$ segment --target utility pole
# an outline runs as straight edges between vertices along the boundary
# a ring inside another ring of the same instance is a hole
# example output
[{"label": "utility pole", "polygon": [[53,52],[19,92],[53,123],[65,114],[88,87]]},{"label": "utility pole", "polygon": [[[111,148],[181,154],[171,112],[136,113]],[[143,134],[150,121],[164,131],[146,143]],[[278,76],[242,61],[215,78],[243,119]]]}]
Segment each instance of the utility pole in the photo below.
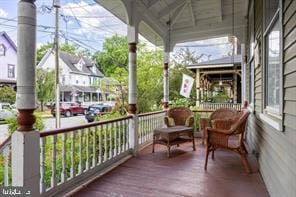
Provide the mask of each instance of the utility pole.
[{"label": "utility pole", "polygon": [[55,9],[55,37],[54,41],[55,51],[55,78],[56,96],[55,106],[56,114],[55,112],[56,118],[56,128],[60,128],[61,125],[60,120],[60,91],[59,72],[59,16],[60,0],[53,0],[53,6]]}]

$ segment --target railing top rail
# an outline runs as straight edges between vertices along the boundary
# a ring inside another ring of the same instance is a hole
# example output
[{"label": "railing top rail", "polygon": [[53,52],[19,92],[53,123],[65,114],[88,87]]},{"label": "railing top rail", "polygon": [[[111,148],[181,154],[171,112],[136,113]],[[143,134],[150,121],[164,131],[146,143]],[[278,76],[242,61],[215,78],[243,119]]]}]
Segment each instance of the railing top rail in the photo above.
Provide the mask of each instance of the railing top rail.
[{"label": "railing top rail", "polygon": [[166,112],[167,111],[154,111],[156,112],[152,112],[142,113],[137,116],[141,117],[145,116],[158,114]]},{"label": "railing top rail", "polygon": [[0,145],[0,152],[2,152],[5,147],[10,144],[11,144],[11,136],[8,136]]},{"label": "railing top rail", "polygon": [[82,125],[71,127],[55,129],[45,131],[40,133],[40,137],[43,137],[65,133],[77,130],[88,128],[98,126],[105,124],[113,123],[119,121],[130,119],[133,117],[130,115],[127,116],[123,117],[109,120],[97,122],[84,124]]}]

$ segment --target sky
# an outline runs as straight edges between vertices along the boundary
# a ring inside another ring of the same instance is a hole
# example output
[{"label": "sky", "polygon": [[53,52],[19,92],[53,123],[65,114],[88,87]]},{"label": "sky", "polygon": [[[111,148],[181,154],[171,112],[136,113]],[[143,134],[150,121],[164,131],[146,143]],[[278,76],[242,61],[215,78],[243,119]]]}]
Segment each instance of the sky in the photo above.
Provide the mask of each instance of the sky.
[{"label": "sky", "polygon": [[[66,42],[77,45],[80,49],[88,49],[93,52],[97,51],[102,49],[102,45],[105,39],[115,34],[126,35],[126,25],[109,12],[92,0],[61,0],[61,7],[60,12],[62,16],[60,18],[60,39],[62,43]],[[52,0],[36,0],[37,12],[37,48],[48,42],[53,42],[54,34],[54,21],[55,13],[52,7]],[[177,51],[181,47],[188,47],[197,54],[204,54],[202,61],[219,58],[226,55],[232,48],[228,42],[228,38],[224,38],[212,39],[187,43],[182,43],[176,46],[174,51]],[[0,31],[6,31],[13,40],[16,41],[16,28],[17,4],[18,0],[0,0]],[[141,36],[140,41],[147,43],[149,47],[155,47]]]}]

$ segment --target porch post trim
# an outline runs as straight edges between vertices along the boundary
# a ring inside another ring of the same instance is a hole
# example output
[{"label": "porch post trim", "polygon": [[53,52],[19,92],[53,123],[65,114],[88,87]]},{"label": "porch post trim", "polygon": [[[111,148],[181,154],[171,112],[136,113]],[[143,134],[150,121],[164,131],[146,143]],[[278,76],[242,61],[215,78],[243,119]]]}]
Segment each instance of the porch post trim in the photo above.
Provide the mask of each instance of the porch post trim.
[{"label": "porch post trim", "polygon": [[18,46],[17,61],[18,66],[17,73],[17,96],[16,101],[19,112],[17,119],[19,127],[17,131],[12,134],[11,141],[11,155],[12,161],[11,160],[12,173],[12,186],[16,186],[25,187],[25,189],[30,191],[30,196],[40,196],[40,171],[39,173],[40,165],[40,133],[34,129],[33,124],[34,126],[35,120],[34,111],[36,107],[35,78],[35,61],[36,57],[35,53],[36,45],[36,11],[35,0],[20,0],[18,4],[17,45]]},{"label": "porch post trim", "polygon": [[35,0],[20,0],[18,6],[18,23],[17,32],[18,30],[17,43],[18,47],[17,60],[18,67],[17,72],[17,91],[16,100],[17,106],[19,113],[17,120],[19,126],[17,131],[26,132],[34,130],[35,117],[33,113],[36,107],[35,92],[35,50],[31,50],[36,48],[36,7],[34,4]]},{"label": "porch post trim", "polygon": [[129,98],[129,103],[128,112],[131,114],[136,114],[137,110],[136,104],[137,102],[137,88],[136,84],[137,80],[137,53],[136,55],[137,47],[137,43],[133,42],[131,43],[129,43],[129,92],[128,96],[129,94],[128,100]]},{"label": "porch post trim", "polygon": [[169,61],[170,53],[168,52],[164,52],[164,69],[163,82],[164,86],[163,89],[164,93],[162,94],[164,94],[163,103],[163,107],[165,110],[169,108]]}]

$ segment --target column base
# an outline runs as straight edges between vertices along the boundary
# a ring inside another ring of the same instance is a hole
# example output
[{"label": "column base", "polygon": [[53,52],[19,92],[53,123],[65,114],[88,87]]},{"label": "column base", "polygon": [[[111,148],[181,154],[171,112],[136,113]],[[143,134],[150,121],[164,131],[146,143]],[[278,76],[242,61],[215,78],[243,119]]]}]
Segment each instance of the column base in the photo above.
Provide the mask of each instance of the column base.
[{"label": "column base", "polygon": [[40,181],[40,153],[39,155],[40,145],[39,143],[40,139],[40,133],[36,131],[22,132],[17,131],[12,134],[11,142],[12,144],[12,151],[11,149],[12,159],[12,186],[18,186],[25,187],[25,189],[30,190],[31,196],[40,196],[40,187],[39,189]]},{"label": "column base", "polygon": [[169,102],[163,102],[163,109],[165,110],[169,109]]},{"label": "column base", "polygon": [[129,104],[128,109],[128,113],[131,114],[136,114],[137,113],[137,109],[136,104]]}]

